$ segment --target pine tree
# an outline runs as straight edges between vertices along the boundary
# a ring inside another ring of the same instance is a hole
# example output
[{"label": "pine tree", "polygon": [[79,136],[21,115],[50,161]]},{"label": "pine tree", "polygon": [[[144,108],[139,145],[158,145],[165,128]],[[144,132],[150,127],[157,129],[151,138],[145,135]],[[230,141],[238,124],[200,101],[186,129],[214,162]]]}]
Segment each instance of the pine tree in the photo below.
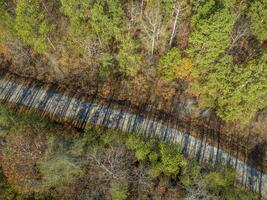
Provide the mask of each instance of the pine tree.
[{"label": "pine tree", "polygon": [[139,55],[138,54],[136,49],[137,47],[133,40],[132,40],[128,34],[121,39],[121,43],[119,46],[119,52],[117,56],[117,59],[119,63],[119,70],[128,76],[135,76],[140,68],[141,62],[141,56]]},{"label": "pine tree", "polygon": [[249,16],[251,20],[251,24],[253,31],[261,42],[267,39],[267,33],[266,29],[267,25],[267,4],[266,0],[255,0],[253,1],[252,1],[249,7],[249,9],[248,16]]},{"label": "pine tree", "polygon": [[24,43],[33,47],[37,52],[42,53],[47,50],[48,46],[47,36],[50,30],[51,30],[51,26],[46,18],[45,12],[43,10],[40,4],[40,0],[19,0],[17,3],[16,9],[16,13],[15,28],[17,32],[18,35]]}]

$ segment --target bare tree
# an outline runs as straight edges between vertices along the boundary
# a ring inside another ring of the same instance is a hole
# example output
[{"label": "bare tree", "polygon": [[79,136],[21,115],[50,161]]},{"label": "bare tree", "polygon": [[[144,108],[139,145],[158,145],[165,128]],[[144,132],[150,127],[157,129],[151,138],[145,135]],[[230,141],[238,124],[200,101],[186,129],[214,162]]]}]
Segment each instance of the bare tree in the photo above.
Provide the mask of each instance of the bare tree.
[{"label": "bare tree", "polygon": [[183,4],[181,0],[178,0],[175,5],[174,7],[174,11],[175,17],[173,23],[171,35],[169,42],[169,47],[171,47],[176,34],[177,33],[178,25],[179,20],[181,11],[185,9],[186,8],[184,4]]},{"label": "bare tree", "polygon": [[105,152],[101,153],[99,153],[97,149],[94,149],[89,158],[94,161],[97,165],[109,178],[113,179],[122,180],[126,179],[127,175],[128,169],[127,165],[131,163],[129,160],[130,158],[125,148],[122,144],[119,143],[115,145],[111,145]]},{"label": "bare tree", "polygon": [[148,168],[147,170],[144,166],[140,166],[138,169],[137,173],[138,185],[138,190],[139,194],[145,193],[149,193],[153,188],[153,183],[150,177],[149,178],[149,173]]},{"label": "bare tree", "polygon": [[141,1],[140,13],[141,17],[143,15],[144,1],[144,0]]},{"label": "bare tree", "polygon": [[130,18],[129,29],[134,29],[134,28],[136,25],[138,18],[138,17],[142,15],[142,2],[140,6],[137,1],[133,0],[131,0],[131,2],[129,4],[129,12]]},{"label": "bare tree", "polygon": [[150,54],[153,56],[162,32],[163,27],[162,26],[162,18],[160,10],[160,6],[159,1],[156,1],[155,4],[151,5],[151,7],[148,6],[144,11],[144,12],[141,18],[141,22],[142,30],[145,36],[144,38],[148,45],[150,50]]},{"label": "bare tree", "polygon": [[216,198],[210,194],[207,189],[207,184],[208,186],[207,180],[201,179],[203,180],[195,180],[194,183],[187,186],[185,186],[185,188],[187,192],[186,200],[201,200],[199,199],[208,200],[213,200]]},{"label": "bare tree", "polygon": [[235,16],[234,26],[233,33],[232,31],[231,38],[232,42],[231,43],[230,50],[234,48],[242,38],[246,38],[250,36],[251,33],[250,30],[248,22],[245,20],[241,13],[237,13],[236,18]]}]

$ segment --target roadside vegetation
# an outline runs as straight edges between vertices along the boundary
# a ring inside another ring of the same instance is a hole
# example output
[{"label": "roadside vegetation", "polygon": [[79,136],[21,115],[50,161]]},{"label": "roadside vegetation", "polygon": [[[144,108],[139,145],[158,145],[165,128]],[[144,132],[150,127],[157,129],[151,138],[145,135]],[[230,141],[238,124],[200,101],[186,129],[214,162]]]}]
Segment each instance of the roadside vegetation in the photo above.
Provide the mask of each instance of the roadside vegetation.
[{"label": "roadside vegetation", "polygon": [[[82,133],[62,125],[56,124],[29,114],[19,114],[5,108],[1,104],[0,120],[2,125],[7,124],[0,138],[0,160],[1,168],[0,195],[1,199],[13,200],[24,199],[110,199],[118,200],[131,199],[154,199],[158,198],[167,199],[222,199],[231,200],[246,199],[251,200],[257,198],[256,194],[245,192],[237,188],[238,184],[235,180],[235,173],[231,168],[219,166],[211,167],[204,164],[199,165],[196,161],[186,159],[182,154],[178,146],[143,137],[139,133],[131,134],[125,133],[99,127],[89,127]],[[16,123],[11,122],[16,119]]]}]

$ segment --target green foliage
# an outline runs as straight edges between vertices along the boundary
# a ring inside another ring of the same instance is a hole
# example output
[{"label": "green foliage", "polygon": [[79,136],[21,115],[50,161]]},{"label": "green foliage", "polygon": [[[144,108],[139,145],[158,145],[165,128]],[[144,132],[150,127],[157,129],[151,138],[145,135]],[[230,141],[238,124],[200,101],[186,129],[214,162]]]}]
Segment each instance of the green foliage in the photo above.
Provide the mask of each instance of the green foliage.
[{"label": "green foliage", "polygon": [[179,173],[180,169],[184,168],[185,167],[187,163],[186,160],[182,154],[179,149],[176,145],[164,143],[160,143],[161,162],[162,170],[163,173],[168,176],[172,175],[176,175],[175,176]]},{"label": "green foliage", "polygon": [[251,20],[251,24],[253,32],[254,32],[260,41],[263,41],[267,39],[267,33],[266,29],[267,25],[267,4],[266,0],[255,0],[251,2],[249,7],[248,16],[249,16]]},{"label": "green foliage", "polygon": [[193,18],[197,18],[197,23],[194,24],[192,34],[190,40],[190,47],[188,51],[194,62],[194,71],[198,77],[198,79],[193,86],[193,90],[201,96],[201,105],[204,107],[211,107],[216,109],[218,116],[227,121],[238,120],[247,123],[253,116],[256,111],[266,106],[266,89],[267,85],[266,78],[266,54],[262,55],[261,58],[256,61],[251,61],[250,63],[239,65],[234,64],[232,58],[225,53],[230,43],[230,34],[233,26],[234,16],[229,7],[234,3],[231,1],[225,1],[224,4],[216,5],[215,1],[211,0],[201,4]]},{"label": "green foliage", "polygon": [[121,36],[121,34],[125,29],[125,25],[124,12],[122,8],[121,4],[119,0],[106,0],[104,1],[98,1],[94,4],[92,9],[91,12],[91,16],[90,23],[92,28],[91,30],[95,37],[99,39],[100,43],[105,46],[107,46],[112,38],[114,38],[118,40]]},{"label": "green foliage", "polygon": [[164,20],[166,21],[170,19],[172,17],[173,13],[173,9],[175,5],[176,1],[174,0],[161,0],[160,3],[161,3],[160,8],[161,6],[161,11],[163,15]]},{"label": "green foliage", "polygon": [[33,47],[37,52],[42,53],[46,51],[48,47],[47,36],[50,30],[51,30],[51,26],[46,18],[45,14],[40,4],[40,1],[36,0],[19,0],[17,3],[16,9],[16,13],[15,28],[17,32],[18,35],[24,43]]},{"label": "green foliage", "polygon": [[191,162],[186,166],[186,170],[185,171],[180,178],[181,183],[186,186],[189,186],[194,184],[195,180],[201,179],[202,177],[202,175],[200,171],[201,171],[201,168],[196,161]]},{"label": "green foliage", "polygon": [[142,196],[137,199],[139,200],[150,200],[150,198],[146,195],[142,195]]},{"label": "green foliage", "polygon": [[121,43],[119,46],[119,52],[117,56],[117,59],[119,63],[119,67],[120,71],[121,71],[128,76],[135,76],[137,73],[140,67],[141,63],[141,59],[140,55],[137,54],[137,47],[133,40],[131,39],[129,35],[125,35],[121,41]]},{"label": "green foliage", "polygon": [[1,131],[0,133],[3,134],[7,131],[5,131],[4,132],[2,131],[6,129],[10,129],[10,128],[15,126],[16,122],[14,118],[10,112],[3,107],[3,105],[0,105],[0,126],[3,130]]},{"label": "green foliage", "polygon": [[158,157],[157,152],[157,144],[155,140],[150,140],[145,142],[143,141],[138,144],[139,146],[140,147],[136,148],[135,155],[138,160],[146,160],[146,159],[152,162],[156,161]]},{"label": "green foliage", "polygon": [[227,121],[234,120],[239,120],[245,123],[249,121],[257,110],[262,108],[266,106],[267,82],[266,75],[267,77],[267,68],[266,66],[267,58],[265,53],[258,61],[251,61],[250,63],[239,66],[232,64],[231,58],[225,57],[219,62],[215,65],[213,65],[213,71],[206,75],[202,86],[198,88],[202,93],[202,105],[217,108],[217,114],[222,118]]},{"label": "green foliage", "polygon": [[45,157],[39,164],[40,170],[44,178],[42,178],[44,187],[49,189],[54,186],[63,186],[69,184],[74,180],[82,175],[83,173],[81,166],[84,163],[80,156],[82,155],[82,149],[84,145],[83,141],[78,140],[72,145],[70,141],[61,138],[60,140],[52,138],[49,142],[49,144]]},{"label": "green foliage", "polygon": [[1,176],[0,183],[0,198],[6,200],[57,200],[57,198],[52,196],[48,194],[40,194],[42,193],[37,194],[33,194],[29,195],[25,194],[21,194],[20,195],[19,190],[16,185],[12,184],[9,184],[6,179],[1,173],[1,169],[0,172],[0,178]]},{"label": "green foliage", "polygon": [[208,1],[198,2],[197,1],[197,6],[195,10],[194,10],[195,12],[193,16],[192,17],[191,22],[193,27],[195,27],[197,25],[198,21],[204,20],[209,18],[212,13],[213,13],[215,8],[216,8],[216,1],[214,0],[206,0]]},{"label": "green foliage", "polygon": [[139,134],[132,134],[127,137],[126,142],[126,146],[130,149],[135,151],[135,157],[140,161],[146,162],[149,164],[150,172],[151,177],[155,178],[163,174],[167,176],[176,176],[186,165],[186,160],[182,154],[177,146],[170,144],[164,143],[160,143],[154,139],[142,140]]},{"label": "green foliage", "polygon": [[107,129],[103,127],[96,127],[98,128],[93,127],[91,128],[86,129],[83,137],[81,141],[82,145],[78,145],[81,146],[88,146],[88,150],[90,151],[90,149],[98,150],[100,152],[104,151],[105,149],[113,145],[115,145],[118,143],[125,142],[127,135],[128,134],[122,133],[122,132],[110,129]]},{"label": "green foliage", "polygon": [[176,78],[175,73],[181,61],[181,58],[179,50],[176,48],[172,48],[167,54],[160,59],[159,64],[157,68],[157,72],[160,77],[164,80],[167,81],[171,81],[175,79]]},{"label": "green foliage", "polygon": [[112,200],[125,200],[129,194],[128,191],[127,186],[125,186],[125,184],[118,183],[116,182],[112,182],[111,185],[111,187],[109,191],[111,196]]},{"label": "green foliage", "polygon": [[126,141],[126,145],[128,149],[133,150],[140,148],[141,148],[141,147],[144,143],[141,139],[141,133],[132,133],[134,134],[129,134]]},{"label": "green foliage", "polygon": [[99,146],[103,144],[103,140],[102,142],[101,137],[102,132],[103,132],[101,128],[89,128],[85,130],[83,137],[86,141],[87,144],[91,146]]},{"label": "green foliage", "polygon": [[91,7],[91,1],[85,0],[61,0],[61,10],[66,16],[70,17],[71,23],[76,20],[80,22],[86,22],[87,19],[88,21],[89,14],[89,10]]},{"label": "green foliage", "polygon": [[125,14],[122,6],[123,6],[122,2],[119,0],[106,0],[106,4],[108,8],[108,15],[111,20],[110,22],[111,26],[112,27],[110,27],[113,34],[116,39],[119,40],[119,37],[126,31],[127,25],[126,16]]},{"label": "green foliage", "polygon": [[[199,8],[197,15],[203,16],[201,18],[197,17],[198,20],[193,29],[192,34],[190,38],[190,47],[188,51],[195,62],[195,66],[197,70],[201,76],[205,76],[209,71],[207,70],[212,70],[214,62],[216,62],[221,55],[223,55],[226,49],[230,43],[230,33],[232,29],[233,25],[234,16],[232,12],[227,8],[223,8],[219,9],[214,13],[208,15],[207,12],[213,9],[212,5],[214,4],[212,0],[207,2],[203,5],[209,5],[205,10],[205,12]],[[211,6],[209,3],[212,3]]]},{"label": "green foliage", "polygon": [[236,175],[233,169],[226,167],[219,166],[219,168],[208,169],[201,171],[201,166],[195,161],[194,161],[187,165],[186,170],[180,178],[181,183],[183,184],[185,188],[189,188],[194,189],[199,192],[201,191],[202,195],[211,195],[215,200],[215,197],[221,197],[227,200],[250,199],[256,199],[256,195],[251,193],[247,193],[238,189],[234,188],[235,178]]},{"label": "green foliage", "polygon": [[72,160],[68,157],[64,155],[58,155],[46,161],[41,163],[40,168],[43,175],[44,186],[48,188],[58,185],[66,185],[70,183],[76,178],[82,175],[82,171],[79,165],[75,164],[73,160]]},{"label": "green foliage", "polygon": [[152,139],[145,141],[144,142],[141,138],[141,134],[136,133],[128,136],[126,140],[126,146],[130,149],[135,151],[135,157],[139,160],[148,160],[152,162],[153,162],[157,161],[158,157],[158,143],[156,140]]},{"label": "green foliage", "polygon": [[4,198],[3,197],[9,200],[10,199],[20,200],[24,199],[23,196],[24,195],[19,194],[19,191],[16,185],[12,184],[8,184],[6,180],[1,178],[0,181],[1,186],[3,183],[4,187],[0,187],[1,191],[0,189],[0,198]]},{"label": "green foliage", "polygon": [[1,12],[0,19],[0,29],[6,28],[11,31],[14,32],[15,32],[14,27],[14,21],[15,23],[14,19],[8,11],[4,3],[4,0],[0,0],[0,14]]},{"label": "green foliage", "polygon": [[212,171],[207,174],[204,176],[207,180],[208,184],[208,187],[213,191],[218,193],[225,188],[232,186],[235,180],[235,173],[234,171],[227,168],[224,169],[220,171]]},{"label": "green foliage", "polygon": [[12,33],[15,33],[14,26],[14,20],[10,14],[7,10],[3,0],[0,0],[0,34],[0,53],[2,51],[1,46],[6,44],[6,41]]},{"label": "green foliage", "polygon": [[100,4],[102,3],[95,3],[93,7],[91,13],[91,17],[90,22],[92,29],[93,34],[94,32],[95,37],[97,37],[102,45],[107,45],[113,34],[112,33],[111,28],[115,28],[110,26],[112,26],[111,21],[107,15],[105,15],[103,5]]},{"label": "green foliage", "polygon": [[99,61],[100,65],[99,72],[101,77],[107,77],[111,75],[112,71],[113,61],[113,57],[109,54],[104,54],[100,56]]},{"label": "green foliage", "polygon": [[69,18],[68,33],[68,43],[70,47],[74,47],[79,53],[83,53],[84,51],[84,42],[86,39],[90,34],[90,28],[89,21],[91,5],[91,1],[85,0],[61,0],[61,9],[60,7],[61,12]]},{"label": "green foliage", "polygon": [[141,58],[137,53],[137,47],[135,43],[127,33],[127,23],[124,12],[121,5],[120,1],[116,0],[116,1],[107,0],[105,1],[99,1],[94,4],[91,13],[90,23],[91,27],[91,32],[93,33],[94,37],[98,39],[102,47],[108,47],[109,44],[113,42],[114,45],[114,40],[118,42],[119,51],[117,55],[114,55],[114,53],[102,55],[99,60],[100,66],[100,76],[101,74],[105,77],[111,74],[112,71],[110,67],[111,66],[112,56],[117,59],[119,71],[123,73],[127,76],[135,76],[139,70]]},{"label": "green foliage", "polygon": [[254,200],[259,199],[258,195],[255,194],[250,192],[245,192],[237,188],[229,188],[226,193],[225,196],[226,200]]},{"label": "green foliage", "polygon": [[0,135],[4,135],[15,132],[17,130],[22,129],[30,125],[32,126],[37,125],[45,129],[51,127],[49,126],[53,126],[53,123],[39,117],[38,116],[36,113],[25,114],[16,112],[11,109],[5,108],[5,105],[0,104],[0,127],[4,130],[0,131]]}]

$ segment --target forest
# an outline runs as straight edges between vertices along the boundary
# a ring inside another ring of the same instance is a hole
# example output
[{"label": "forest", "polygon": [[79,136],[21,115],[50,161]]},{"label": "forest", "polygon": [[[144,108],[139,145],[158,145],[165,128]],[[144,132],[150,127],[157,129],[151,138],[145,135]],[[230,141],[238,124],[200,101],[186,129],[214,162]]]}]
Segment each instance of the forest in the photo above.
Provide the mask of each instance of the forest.
[{"label": "forest", "polygon": [[[266,0],[209,0],[205,1],[197,0],[192,1],[182,0],[158,0],[140,1],[106,0],[102,1],[86,0],[70,0],[52,1],[22,0],[16,1],[1,0],[0,6],[1,14],[1,46],[0,51],[3,57],[10,60],[13,65],[28,73],[44,73],[58,79],[62,79],[73,74],[80,75],[81,82],[91,78],[90,75],[102,80],[123,78],[130,91],[135,84],[141,84],[145,89],[153,79],[158,88],[173,84],[180,89],[199,98],[201,106],[215,109],[218,116],[225,121],[232,121],[237,120],[246,123],[250,121],[257,111],[264,109],[266,105],[267,78],[266,71],[266,22]],[[172,87],[167,89],[166,93],[172,93]]]},{"label": "forest", "polygon": [[107,199],[117,200],[132,199],[144,200],[155,199],[177,200],[181,199],[194,200],[201,199],[220,200],[224,199],[229,200],[255,200],[259,198],[258,194],[245,191],[238,188],[238,183],[235,179],[235,171],[230,167],[201,165],[195,160],[188,160],[175,145],[158,141],[152,138],[143,138],[139,133],[130,134],[100,127],[89,127],[81,133],[69,126],[65,126],[39,117],[35,114],[19,114],[10,109],[0,106],[0,125],[2,129],[0,133],[0,159],[1,163],[0,180],[0,199],[7,200],[49,200],[70,199],[89,200],[94,199],[98,200]]},{"label": "forest", "polygon": [[[259,157],[250,153],[256,150],[264,153],[259,158],[265,167],[261,171],[267,171],[267,4],[267,0],[0,0],[0,69],[18,76],[56,85],[59,91],[69,95],[78,94],[86,99],[93,96],[101,103],[114,103],[118,107],[130,107],[132,112],[154,113],[156,119],[164,121],[169,117],[174,124],[177,120],[184,127],[192,126],[200,132],[202,127],[220,130],[221,140],[230,138],[229,146],[241,145],[247,148],[241,157],[246,161]],[[240,189],[235,179],[234,171],[229,167],[203,165],[187,158],[174,145],[147,138],[101,127],[87,127],[83,130],[79,130],[69,124],[60,124],[51,120],[30,114],[17,113],[1,104],[0,115],[0,199],[112,199],[116,200],[131,199],[145,200],[150,199],[223,199],[227,200],[242,199],[258,199],[257,195]]]}]

